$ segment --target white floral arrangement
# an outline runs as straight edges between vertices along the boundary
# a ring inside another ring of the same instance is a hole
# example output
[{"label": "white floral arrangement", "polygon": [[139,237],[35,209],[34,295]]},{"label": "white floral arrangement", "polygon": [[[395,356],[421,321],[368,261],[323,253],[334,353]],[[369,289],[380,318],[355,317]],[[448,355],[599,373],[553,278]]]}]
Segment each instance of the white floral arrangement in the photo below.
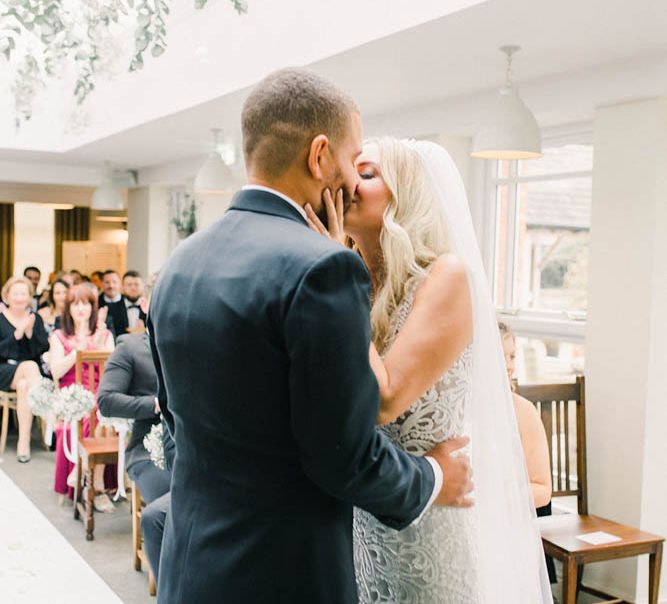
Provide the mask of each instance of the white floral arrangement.
[{"label": "white floral arrangement", "polygon": [[56,405],[56,400],[60,395],[53,381],[41,376],[40,380],[31,387],[28,394],[28,402],[33,414],[40,417],[47,417],[52,414],[54,406]]},{"label": "white floral arrangement", "polygon": [[144,446],[149,453],[152,462],[160,469],[164,470],[165,468],[163,437],[163,427],[161,423],[153,425],[149,433],[144,437],[143,442]]},{"label": "white floral arrangement", "polygon": [[133,426],[134,420],[126,418],[118,417],[107,417],[101,414],[98,408],[97,413],[97,418],[98,422],[101,426],[113,428],[117,433],[124,429],[126,432],[130,432]]},{"label": "white floral arrangement", "polygon": [[55,399],[53,411],[58,418],[67,422],[80,420],[85,416],[91,412],[94,407],[95,403],[94,395],[80,384],[73,384],[60,390],[60,395]]}]

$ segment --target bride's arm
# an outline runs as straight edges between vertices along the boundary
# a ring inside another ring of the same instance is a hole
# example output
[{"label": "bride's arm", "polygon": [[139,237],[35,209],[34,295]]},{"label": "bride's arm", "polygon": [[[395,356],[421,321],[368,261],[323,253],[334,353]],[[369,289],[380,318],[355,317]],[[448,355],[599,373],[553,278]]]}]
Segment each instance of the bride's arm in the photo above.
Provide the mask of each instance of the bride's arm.
[{"label": "bride's arm", "polygon": [[396,419],[452,366],[472,339],[472,309],[466,271],[460,259],[455,254],[445,254],[434,262],[429,275],[417,291],[412,309],[404,325],[383,360],[372,344],[370,351],[370,363],[380,386],[381,405],[377,423],[383,425]]}]

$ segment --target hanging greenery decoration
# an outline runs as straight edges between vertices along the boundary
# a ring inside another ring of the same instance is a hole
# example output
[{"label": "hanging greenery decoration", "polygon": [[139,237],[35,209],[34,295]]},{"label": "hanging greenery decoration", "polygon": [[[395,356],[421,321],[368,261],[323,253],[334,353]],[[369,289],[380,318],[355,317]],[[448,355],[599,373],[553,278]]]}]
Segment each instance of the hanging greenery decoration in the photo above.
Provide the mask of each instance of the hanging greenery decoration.
[{"label": "hanging greenery decoration", "polygon": [[[24,41],[26,48],[25,55],[17,59],[19,63],[12,88],[16,113],[16,125],[31,118],[34,99],[41,88],[45,87],[47,78],[58,78],[69,65],[73,65],[76,74],[73,94],[80,105],[93,92],[102,61],[100,49],[114,35],[114,28],[122,21],[130,21],[134,32],[134,51],[128,70],[133,72],[141,69],[144,64],[144,53],[148,50],[154,59],[160,57],[167,48],[167,17],[170,12],[170,0],[129,0],[78,0],[73,3],[66,0],[0,0],[0,53],[8,62],[17,56],[20,40]],[[229,0],[237,14],[247,13],[247,0]],[[199,10],[206,6],[208,0],[194,0],[194,7]]]}]

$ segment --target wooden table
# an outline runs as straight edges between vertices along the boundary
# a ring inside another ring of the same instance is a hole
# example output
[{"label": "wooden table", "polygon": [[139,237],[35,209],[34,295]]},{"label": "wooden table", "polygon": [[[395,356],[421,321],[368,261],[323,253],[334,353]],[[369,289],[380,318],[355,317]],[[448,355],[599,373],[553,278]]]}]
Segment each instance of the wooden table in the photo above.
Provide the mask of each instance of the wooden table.
[{"label": "wooden table", "polygon": [[[562,596],[563,604],[576,604],[578,570],[580,566],[589,563],[629,557],[645,554],[649,554],[649,604],[657,604],[659,587],[663,544],[664,538],[641,531],[637,529],[595,516],[589,515],[565,514],[542,518],[539,522],[545,553],[563,562],[563,589]],[[621,541],[598,545],[593,545],[576,538],[579,535],[601,531],[620,537]],[[622,600],[612,600],[617,603]]]}]

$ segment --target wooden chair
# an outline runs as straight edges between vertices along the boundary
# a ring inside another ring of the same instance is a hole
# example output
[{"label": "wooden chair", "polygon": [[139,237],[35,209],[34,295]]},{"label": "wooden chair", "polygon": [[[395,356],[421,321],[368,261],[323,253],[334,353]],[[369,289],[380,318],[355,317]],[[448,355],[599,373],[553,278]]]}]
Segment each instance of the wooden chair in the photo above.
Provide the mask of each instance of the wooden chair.
[{"label": "wooden chair", "polygon": [[12,391],[0,391],[0,405],[2,408],[2,415],[0,433],[0,455],[4,454],[6,444],[8,429],[8,423],[10,410],[16,411],[17,403],[16,392]]},{"label": "wooden chair", "polygon": [[[0,391],[0,407],[2,407],[2,415],[0,431],[0,455],[4,454],[8,432],[8,423],[10,411],[14,411],[14,417],[15,425],[18,425],[16,413],[17,409],[17,400],[15,391]],[[47,451],[50,449],[50,444],[45,442],[46,428],[46,421],[40,417],[36,417],[39,424],[42,444]]]},{"label": "wooden chair", "polygon": [[[95,409],[89,414],[89,437],[83,437],[83,423],[79,421],[77,426],[79,443],[78,458],[74,496],[74,518],[79,519],[83,517],[87,540],[94,540],[94,498],[95,494],[93,481],[94,467],[100,464],[114,464],[118,462],[118,441],[117,436],[94,436],[97,421]],[[94,351],[88,352],[77,351],[75,370],[75,382],[82,385],[84,365],[88,371],[90,391],[95,395],[95,365],[99,366],[99,379],[103,374],[105,364],[111,353]]]},{"label": "wooden chair", "polygon": [[[649,554],[649,604],[657,604],[664,538],[609,520],[588,514],[585,415],[585,377],[578,377],[576,383],[523,386],[518,386],[517,393],[535,404],[541,416],[550,446],[550,458],[552,473],[553,497],[577,496],[577,514],[558,515],[541,521],[541,535],[545,553],[562,562],[563,566],[563,581],[562,604],[576,604],[578,590],[600,598],[613,598],[605,600],[608,604],[624,602],[608,594],[581,584],[584,564]],[[601,531],[620,537],[620,541],[594,546],[577,538],[579,534]],[[571,419],[574,419],[575,434],[572,434]],[[574,453],[575,461],[571,459]]]},{"label": "wooden chair", "polygon": [[141,512],[144,505],[140,492],[135,482],[131,482],[131,505],[132,523],[133,545],[133,560],[135,571],[141,571],[143,563],[147,566],[149,585],[149,593],[152,597],[156,595],[156,587],[154,577],[146,555],[143,549],[143,539],[140,522],[141,518]]}]

